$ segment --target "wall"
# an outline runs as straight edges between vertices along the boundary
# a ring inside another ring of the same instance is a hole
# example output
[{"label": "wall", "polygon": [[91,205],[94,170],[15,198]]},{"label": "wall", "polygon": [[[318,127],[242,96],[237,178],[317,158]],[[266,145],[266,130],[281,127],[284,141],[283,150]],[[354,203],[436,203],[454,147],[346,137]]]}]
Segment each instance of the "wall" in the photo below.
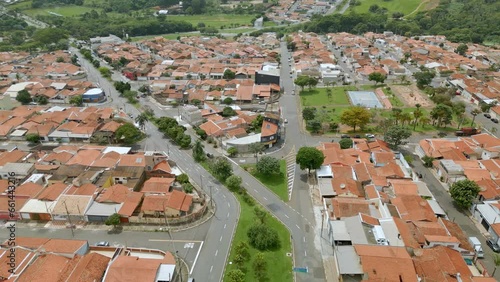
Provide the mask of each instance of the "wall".
[{"label": "wall", "polygon": [[165,224],[172,226],[176,226],[190,223],[195,221],[201,218],[208,210],[205,204],[200,210],[192,214],[176,218],[168,218],[167,223],[165,218],[148,218],[136,216],[129,217],[129,222],[133,224],[153,224],[165,226]]}]

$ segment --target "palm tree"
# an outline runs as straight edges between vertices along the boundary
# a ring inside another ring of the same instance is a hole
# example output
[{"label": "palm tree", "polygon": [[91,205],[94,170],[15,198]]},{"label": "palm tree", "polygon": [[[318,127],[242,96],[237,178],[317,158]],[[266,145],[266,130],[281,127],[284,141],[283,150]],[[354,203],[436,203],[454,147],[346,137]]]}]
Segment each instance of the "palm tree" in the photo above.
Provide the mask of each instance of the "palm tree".
[{"label": "palm tree", "polygon": [[402,110],[398,108],[393,108],[391,113],[393,118],[394,118],[395,122],[395,125],[398,125],[398,121],[399,122],[401,118]]},{"label": "palm tree", "polygon": [[145,128],[146,122],[149,121],[149,117],[145,114],[147,113],[140,113],[135,119],[136,122],[143,131]]},{"label": "palm tree", "polygon": [[476,108],[472,110],[471,113],[471,114],[473,117],[471,124],[472,127],[474,124],[475,119],[477,115],[481,113],[481,110],[477,108]]},{"label": "palm tree", "polygon": [[421,105],[420,104],[416,104],[416,108],[414,112],[413,111],[414,125],[413,129],[415,130],[418,123],[419,119],[423,117],[423,113],[421,109]]},{"label": "palm tree", "polygon": [[411,114],[407,112],[403,113],[402,113],[400,117],[401,123],[402,126],[404,126],[406,122],[407,123],[409,124],[411,122],[412,118]]},{"label": "palm tree", "polygon": [[420,121],[423,127],[425,127],[425,126],[430,124],[431,120],[428,117],[424,116],[420,118]]}]

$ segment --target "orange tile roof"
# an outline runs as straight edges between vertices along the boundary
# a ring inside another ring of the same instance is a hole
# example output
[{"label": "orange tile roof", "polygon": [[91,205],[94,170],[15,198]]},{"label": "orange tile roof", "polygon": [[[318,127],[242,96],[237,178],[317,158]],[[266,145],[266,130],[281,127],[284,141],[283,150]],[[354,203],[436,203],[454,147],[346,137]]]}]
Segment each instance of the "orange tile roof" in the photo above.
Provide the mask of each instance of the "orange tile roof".
[{"label": "orange tile roof", "polygon": [[69,254],[71,255],[76,254],[77,250],[78,251],[84,246],[88,244],[88,242],[84,240],[66,239],[50,239],[49,241],[45,243],[42,247],[46,252],[50,252],[60,254]]},{"label": "orange tile roof", "polygon": [[365,199],[357,198],[347,198],[339,197],[337,198],[331,198],[331,202],[333,210],[333,214],[335,218],[341,218],[354,216],[360,214],[358,213],[370,214],[369,203]]},{"label": "orange tile roof", "polygon": [[172,185],[175,180],[175,178],[165,178],[153,177],[145,181],[145,182],[142,189],[141,190],[142,193],[168,193],[170,190],[171,185]]},{"label": "orange tile roof", "polygon": [[142,154],[127,154],[125,155],[121,155],[121,157],[118,166],[137,167],[145,167],[146,165],[145,156]]},{"label": "orange tile roof", "polygon": [[121,184],[116,184],[104,189],[103,191],[96,200],[97,202],[102,203],[123,203],[131,192],[129,188],[128,187]]},{"label": "orange tile roof", "polygon": [[175,260],[171,253],[167,253],[164,259],[157,259],[141,258],[133,256],[118,256],[112,263],[106,273],[105,282],[140,281],[154,281],[156,277],[160,264],[175,264]]},{"label": "orange tile roof", "polygon": [[152,171],[162,171],[167,173],[171,173],[172,171],[172,170],[167,160],[162,160],[154,166]]},{"label": "orange tile roof", "polygon": [[108,264],[111,259],[105,256],[98,253],[88,253],[80,259],[78,263],[75,268],[73,268],[71,273],[66,281],[77,282],[97,281],[101,281],[107,268]]},{"label": "orange tile roof", "polygon": [[456,274],[459,273],[463,282],[470,282],[471,281],[472,274],[460,253],[450,248],[443,246],[435,246],[437,247],[414,250],[415,255],[413,258],[415,269],[419,276],[425,281],[449,281],[447,282],[457,281]]},{"label": "orange tile roof", "polygon": [[64,193],[67,195],[77,195],[88,196],[92,196],[97,192],[98,188],[97,186],[91,183],[87,183],[80,186],[73,185]]},{"label": "orange tile roof", "polygon": [[16,196],[27,196],[31,198],[34,197],[43,190],[43,186],[32,182],[25,182],[25,183],[15,188],[17,189],[15,190]]},{"label": "orange tile roof", "polygon": [[120,215],[129,217],[130,215],[131,217],[141,202],[143,197],[143,194],[139,192],[131,192],[124,201],[122,206],[118,212]]},{"label": "orange tile roof", "polygon": [[437,221],[436,217],[433,211],[428,202],[417,195],[404,195],[391,199],[391,203],[397,207],[400,217],[405,220],[410,221]]},{"label": "orange tile roof", "polygon": [[25,152],[20,150],[15,149],[17,150],[8,151],[0,153],[0,166],[3,166],[8,163],[18,162],[29,154]]},{"label": "orange tile roof", "polygon": [[81,165],[88,166],[92,164],[97,158],[100,154],[100,151],[96,150],[79,150],[76,155],[75,155],[65,164],[68,165]]},{"label": "orange tile roof", "polygon": [[383,246],[375,245],[354,245],[355,250],[359,257],[364,272],[367,277],[366,281],[412,281],[417,282],[417,276],[412,259],[404,247]]},{"label": "orange tile roof", "polygon": [[67,277],[77,263],[80,257],[76,257],[72,259],[64,256],[52,254],[46,254],[42,256],[38,256],[34,262],[24,271],[21,274],[16,281],[24,282],[39,281],[65,281]]},{"label": "orange tile roof", "polygon": [[64,183],[56,183],[49,186],[42,190],[42,191],[36,198],[40,200],[55,201],[62,193],[67,187],[68,185]]}]

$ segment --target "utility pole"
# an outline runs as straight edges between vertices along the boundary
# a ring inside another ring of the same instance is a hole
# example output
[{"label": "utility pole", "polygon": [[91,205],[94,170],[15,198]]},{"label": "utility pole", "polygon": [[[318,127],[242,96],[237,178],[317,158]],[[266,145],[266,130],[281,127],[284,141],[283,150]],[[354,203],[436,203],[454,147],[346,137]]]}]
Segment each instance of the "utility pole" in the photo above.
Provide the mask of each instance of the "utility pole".
[{"label": "utility pole", "polygon": [[211,206],[213,209],[214,205],[212,194],[212,185],[209,185],[210,191],[210,198]]},{"label": "utility pole", "polygon": [[64,202],[64,204],[67,215],[70,226],[71,234],[72,232],[72,237],[74,237],[74,234],[73,225],[71,221],[71,217],[70,217],[66,202]]}]

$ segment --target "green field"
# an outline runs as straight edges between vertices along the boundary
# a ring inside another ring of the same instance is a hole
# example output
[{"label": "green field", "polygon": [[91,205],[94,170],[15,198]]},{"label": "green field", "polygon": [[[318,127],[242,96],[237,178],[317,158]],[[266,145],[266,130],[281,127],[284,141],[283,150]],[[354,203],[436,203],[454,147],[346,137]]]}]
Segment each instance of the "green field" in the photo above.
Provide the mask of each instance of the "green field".
[{"label": "green field", "polygon": [[92,10],[101,11],[98,9],[82,6],[71,5],[67,5],[65,6],[48,8],[30,9],[24,10],[23,12],[31,16],[44,15],[58,15],[66,17],[78,16],[87,12],[91,12]]},{"label": "green field", "polygon": [[393,12],[401,12],[407,15],[414,11],[420,4],[423,0],[392,0],[388,1],[376,0],[358,0],[362,5],[351,7],[357,12],[369,12],[369,7],[375,4],[388,10],[389,16]]},{"label": "green field", "polygon": [[339,87],[329,88],[333,91],[331,97],[328,97],[327,90],[326,88],[318,88],[310,90],[306,89],[300,93],[300,95],[302,106],[326,106],[330,105],[341,106],[349,106],[350,104],[346,91],[356,90],[356,87],[350,86],[346,87]]},{"label": "green field", "polygon": [[[251,21],[256,15],[240,15],[222,14],[217,15],[171,15],[167,16],[167,20],[174,20],[185,21],[190,23],[196,27],[200,23],[204,23],[206,27],[214,27],[220,29],[224,29],[237,27],[242,26],[252,26]],[[220,27],[224,26],[224,28]]]},{"label": "green field", "polygon": [[279,196],[284,202],[288,202],[289,199],[288,196],[287,180],[286,173],[286,160],[280,160],[280,175],[276,175],[270,176],[262,175],[255,171],[255,164],[247,165],[242,166],[250,172],[256,178],[270,190]]},{"label": "green field", "polygon": [[[292,252],[291,247],[289,231],[276,219],[268,215],[265,222],[269,226],[277,231],[279,235],[281,244],[280,249],[273,251],[267,251],[263,252],[267,262],[267,281],[272,281],[289,282],[293,281],[292,266],[292,258],[285,255]],[[235,194],[239,201],[241,209],[240,216],[233,240],[231,247],[231,251],[227,262],[232,262],[236,255],[235,247],[239,242],[248,241],[247,230],[258,220],[254,214],[254,206],[251,206],[243,200],[241,195]],[[254,275],[252,266],[253,260],[258,252],[259,251],[249,246],[250,259],[243,265],[246,270],[245,281],[250,282],[258,281]],[[236,268],[235,264],[228,264],[226,267],[225,274]],[[225,275],[224,280],[230,282],[226,275]]]}]

